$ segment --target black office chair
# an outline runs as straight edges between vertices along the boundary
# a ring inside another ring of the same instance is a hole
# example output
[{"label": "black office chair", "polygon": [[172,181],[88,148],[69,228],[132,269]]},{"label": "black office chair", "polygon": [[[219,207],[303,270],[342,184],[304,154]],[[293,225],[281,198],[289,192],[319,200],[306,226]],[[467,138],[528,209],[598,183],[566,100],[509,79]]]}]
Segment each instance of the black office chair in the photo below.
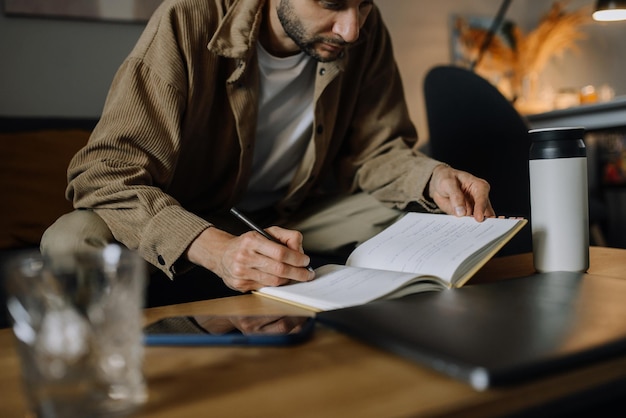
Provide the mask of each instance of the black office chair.
[{"label": "black office chair", "polygon": [[[491,186],[490,198],[497,215],[525,217],[530,220],[530,201],[528,160],[530,143],[527,124],[509,101],[489,82],[470,70],[452,66],[436,66],[427,73],[423,85],[429,131],[429,144],[427,151],[434,158],[487,180]],[[529,224],[500,251],[499,256],[532,251],[531,229]]]}]

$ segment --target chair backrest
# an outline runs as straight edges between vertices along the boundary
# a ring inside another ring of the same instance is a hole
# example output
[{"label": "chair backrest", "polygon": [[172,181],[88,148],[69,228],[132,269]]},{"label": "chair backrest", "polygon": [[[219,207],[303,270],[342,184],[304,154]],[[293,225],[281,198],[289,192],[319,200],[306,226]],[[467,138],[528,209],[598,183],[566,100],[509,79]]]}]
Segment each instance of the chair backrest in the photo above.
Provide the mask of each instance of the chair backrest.
[{"label": "chair backrest", "polygon": [[[429,131],[429,153],[433,158],[449,164],[455,168],[467,171],[488,181],[491,186],[490,198],[497,215],[525,217],[530,220],[530,199],[528,166],[529,146],[528,127],[524,120],[508,100],[500,93],[498,89],[482,77],[467,69],[451,66],[436,66],[428,72],[424,81],[424,94]],[[502,251],[501,255],[532,251],[530,226],[526,226]]]}]

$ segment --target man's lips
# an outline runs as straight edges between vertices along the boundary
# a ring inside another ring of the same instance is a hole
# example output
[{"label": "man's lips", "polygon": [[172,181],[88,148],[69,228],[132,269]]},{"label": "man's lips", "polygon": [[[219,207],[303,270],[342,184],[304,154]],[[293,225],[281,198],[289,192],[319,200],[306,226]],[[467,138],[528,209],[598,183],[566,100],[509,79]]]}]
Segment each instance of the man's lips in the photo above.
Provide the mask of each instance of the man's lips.
[{"label": "man's lips", "polygon": [[343,46],[342,45],[334,44],[323,42],[321,45],[324,50],[331,52],[336,53],[340,52],[343,48]]}]

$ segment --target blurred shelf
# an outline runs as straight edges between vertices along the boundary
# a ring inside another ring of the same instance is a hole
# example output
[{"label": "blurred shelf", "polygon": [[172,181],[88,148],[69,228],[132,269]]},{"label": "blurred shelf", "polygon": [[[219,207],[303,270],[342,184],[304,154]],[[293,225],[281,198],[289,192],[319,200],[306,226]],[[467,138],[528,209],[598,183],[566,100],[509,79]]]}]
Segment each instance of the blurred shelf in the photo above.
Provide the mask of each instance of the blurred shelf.
[{"label": "blurred shelf", "polygon": [[619,96],[611,101],[606,102],[582,105],[564,109],[555,110],[543,113],[527,115],[525,117],[530,128],[535,129],[557,127],[576,126],[583,127],[587,130],[596,130],[626,127],[626,96]]}]

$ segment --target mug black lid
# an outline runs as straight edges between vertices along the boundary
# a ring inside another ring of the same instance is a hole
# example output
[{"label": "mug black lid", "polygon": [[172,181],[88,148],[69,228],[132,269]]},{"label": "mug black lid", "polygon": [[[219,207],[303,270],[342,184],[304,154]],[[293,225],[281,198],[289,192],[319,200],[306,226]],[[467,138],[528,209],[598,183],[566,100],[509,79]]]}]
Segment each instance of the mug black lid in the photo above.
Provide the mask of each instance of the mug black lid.
[{"label": "mug black lid", "polygon": [[532,141],[553,141],[582,139],[585,132],[585,128],[579,127],[559,127],[557,128],[551,128],[533,129],[529,131],[529,135]]}]

